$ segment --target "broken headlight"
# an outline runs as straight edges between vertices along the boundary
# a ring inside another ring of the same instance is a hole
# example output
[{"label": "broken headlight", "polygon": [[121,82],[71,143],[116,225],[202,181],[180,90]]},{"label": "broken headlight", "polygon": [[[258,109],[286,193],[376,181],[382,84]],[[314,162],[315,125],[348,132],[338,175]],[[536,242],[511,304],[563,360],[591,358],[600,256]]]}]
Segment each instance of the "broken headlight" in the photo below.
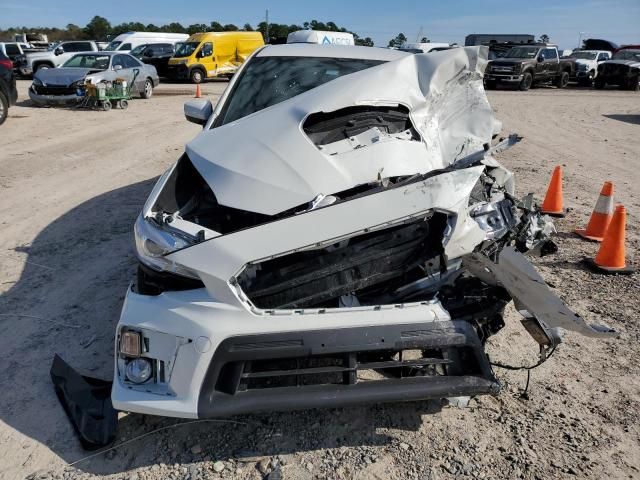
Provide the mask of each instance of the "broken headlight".
[{"label": "broken headlight", "polygon": [[487,234],[487,239],[497,239],[503,236],[518,223],[514,210],[513,202],[506,198],[499,201],[488,203],[484,203],[473,208],[470,214],[474,219]]},{"label": "broken headlight", "polygon": [[161,227],[157,222],[155,218],[146,218],[141,214],[138,218],[135,224],[134,229],[135,240],[137,255],[140,261],[147,266],[157,271],[165,271],[174,273],[191,278],[197,279],[199,278],[195,272],[167,259],[165,256],[179,249],[189,246],[193,243],[176,232],[169,231]]}]

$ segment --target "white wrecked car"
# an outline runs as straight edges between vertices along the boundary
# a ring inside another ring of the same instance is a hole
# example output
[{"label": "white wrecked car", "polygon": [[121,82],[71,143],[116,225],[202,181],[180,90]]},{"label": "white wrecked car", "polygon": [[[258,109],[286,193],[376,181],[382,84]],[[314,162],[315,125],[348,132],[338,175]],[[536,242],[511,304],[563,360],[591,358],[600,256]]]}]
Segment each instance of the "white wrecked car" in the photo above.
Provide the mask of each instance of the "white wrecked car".
[{"label": "white wrecked car", "polygon": [[[500,387],[482,347],[487,338],[503,327],[502,310],[512,298],[524,318],[523,323],[545,351],[559,343],[558,328],[593,336],[613,334],[605,328],[590,327],[556,297],[520,252],[547,249],[553,225],[540,216],[530,197],[515,200],[513,178],[491,155],[517,141],[515,135],[491,147],[492,138],[499,128],[481,85],[488,50],[476,46],[420,55],[376,48],[303,45],[282,45],[262,47],[241,68],[214,109],[208,100],[189,101],[184,110],[188,119],[204,125],[204,130],[187,146],[184,155],[159,179],[134,227],[140,266],[137,282],[129,288],[117,329],[112,404],[118,410],[175,417],[200,418],[266,410],[336,406],[360,403],[455,397],[499,392]],[[101,440],[89,432],[84,440]]]}]

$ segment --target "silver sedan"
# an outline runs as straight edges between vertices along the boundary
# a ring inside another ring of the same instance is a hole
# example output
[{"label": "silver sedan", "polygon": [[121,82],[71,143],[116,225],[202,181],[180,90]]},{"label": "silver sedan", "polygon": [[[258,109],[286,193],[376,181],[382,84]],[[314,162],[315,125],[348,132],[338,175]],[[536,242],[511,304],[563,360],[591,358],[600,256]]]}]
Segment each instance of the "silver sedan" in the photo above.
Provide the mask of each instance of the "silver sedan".
[{"label": "silver sedan", "polygon": [[153,95],[153,88],[160,83],[155,66],[145,64],[129,54],[118,52],[89,52],[78,54],[72,57],[59,68],[41,70],[35,73],[32,85],[28,92],[32,101],[39,105],[69,105],[77,103],[82,97],[78,96],[78,88],[88,80],[95,84],[105,80],[112,81],[118,78],[125,79],[130,85],[134,78],[135,70],[139,71],[132,89],[132,93],[136,93],[146,100]]}]

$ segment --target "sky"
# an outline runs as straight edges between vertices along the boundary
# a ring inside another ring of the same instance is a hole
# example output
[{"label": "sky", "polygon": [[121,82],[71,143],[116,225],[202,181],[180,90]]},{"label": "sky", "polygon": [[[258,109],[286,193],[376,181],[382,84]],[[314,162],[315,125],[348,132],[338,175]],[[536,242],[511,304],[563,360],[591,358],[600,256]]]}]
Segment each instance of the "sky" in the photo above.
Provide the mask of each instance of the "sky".
[{"label": "sky", "polygon": [[536,0],[531,2],[498,0],[420,0],[383,1],[377,0],[303,0],[235,1],[228,2],[196,0],[178,2],[174,0],[111,0],[103,2],[85,2],[74,0],[0,0],[0,29],[15,26],[40,26],[63,27],[70,23],[83,26],[95,15],[104,16],[113,24],[131,21],[158,24],[179,22],[185,25],[217,21],[223,24],[231,23],[241,26],[248,22],[254,26],[265,18],[265,10],[269,9],[269,18],[272,23],[301,24],[306,20],[332,21],[364,37],[370,36],[377,46],[386,46],[389,40],[402,31],[410,41],[415,41],[419,34],[435,42],[456,42],[463,45],[466,34],[474,33],[526,33],[538,36],[545,34],[562,48],[576,48],[579,38],[604,38],[620,44],[640,42],[640,0]]}]

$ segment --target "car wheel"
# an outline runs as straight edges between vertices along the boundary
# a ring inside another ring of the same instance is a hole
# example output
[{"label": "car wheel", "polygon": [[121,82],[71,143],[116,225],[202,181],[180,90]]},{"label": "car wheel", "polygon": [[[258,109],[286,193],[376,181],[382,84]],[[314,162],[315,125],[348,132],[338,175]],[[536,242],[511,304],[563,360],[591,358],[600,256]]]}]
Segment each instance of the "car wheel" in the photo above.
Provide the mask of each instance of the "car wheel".
[{"label": "car wheel", "polygon": [[525,72],[521,81],[519,85],[519,90],[524,91],[526,91],[530,89],[532,85],[533,81],[533,78],[530,72]]},{"label": "car wheel", "polygon": [[148,78],[145,82],[144,87],[141,93],[141,98],[146,99],[152,98],[151,97],[153,93],[153,82],[149,79]]},{"label": "car wheel", "polygon": [[41,64],[39,65],[38,65],[35,71],[37,72],[37,71],[49,69],[51,68],[51,66],[47,64]]},{"label": "car wheel", "polygon": [[629,89],[633,91],[640,91],[640,76],[636,76],[636,77],[631,78],[629,84]]},{"label": "car wheel", "polygon": [[128,105],[128,101],[123,99],[123,100],[120,101],[120,108],[123,109],[127,109],[129,104]]},{"label": "car wheel", "polygon": [[5,121],[8,115],[9,102],[5,95],[1,92],[0,93],[0,125],[2,125]]},{"label": "car wheel", "polygon": [[110,101],[108,100],[107,100],[102,103],[102,109],[105,111],[109,111],[112,109],[112,105]]},{"label": "car wheel", "polygon": [[596,79],[594,83],[594,87],[597,89],[602,89],[604,88],[606,84],[603,80],[597,79]]},{"label": "car wheel", "polygon": [[203,80],[203,75],[202,71],[198,69],[195,69],[191,71],[190,75],[190,79],[192,83],[197,84],[201,83]]},{"label": "car wheel", "polygon": [[557,80],[556,85],[559,88],[564,88],[568,85],[569,81],[569,73],[565,71],[563,72],[561,72],[561,73]]}]

